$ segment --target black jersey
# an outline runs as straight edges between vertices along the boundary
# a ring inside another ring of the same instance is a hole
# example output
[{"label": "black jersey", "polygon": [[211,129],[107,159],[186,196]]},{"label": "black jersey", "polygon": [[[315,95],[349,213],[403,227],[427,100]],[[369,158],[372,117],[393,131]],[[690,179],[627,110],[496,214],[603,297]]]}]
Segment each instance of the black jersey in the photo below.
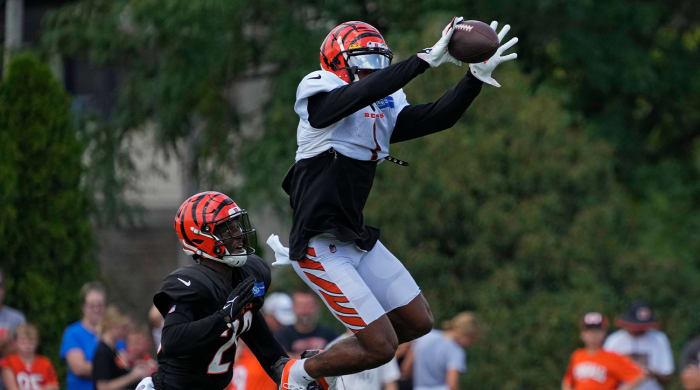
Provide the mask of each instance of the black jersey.
[{"label": "black jersey", "polygon": [[[220,310],[234,287],[238,283],[249,276],[254,276],[257,282],[264,282],[266,291],[270,284],[270,268],[260,257],[249,256],[245,265],[239,268],[231,268],[231,274],[224,275],[203,264],[195,264],[177,269],[166,277],[162,287],[153,298],[154,303],[165,319],[161,342],[157,356],[159,366],[158,373],[154,375],[154,381],[158,390],[169,390],[224,389],[230,382],[238,337],[256,326],[269,334],[269,331],[257,309],[245,312],[230,325],[225,322],[224,315]],[[278,350],[272,354],[280,355]]]}]

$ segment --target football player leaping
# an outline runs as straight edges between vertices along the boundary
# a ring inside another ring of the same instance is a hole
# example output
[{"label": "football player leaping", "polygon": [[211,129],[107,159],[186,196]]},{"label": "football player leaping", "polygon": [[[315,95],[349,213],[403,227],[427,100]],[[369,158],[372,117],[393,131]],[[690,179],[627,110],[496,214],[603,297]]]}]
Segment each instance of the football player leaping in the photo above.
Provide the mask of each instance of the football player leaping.
[{"label": "football player leaping", "polygon": [[230,198],[222,193],[210,191],[197,194],[187,199],[178,210],[174,226],[185,252],[193,256],[197,263],[175,270],[166,277],[162,286],[152,300],[165,319],[158,355],[158,371],[138,384],[137,390],[222,390],[230,384],[238,337],[242,338],[271,377],[279,383],[284,365],[289,359],[281,346],[276,342],[259,310],[262,305],[264,294],[270,283],[270,268],[262,259],[254,254],[252,240],[255,236],[255,231],[250,224],[246,211],[242,209]]},{"label": "football player leaping", "polygon": [[[410,105],[401,88],[418,75],[445,62],[461,64],[446,51],[455,26],[463,18],[455,18],[443,30],[441,39],[431,48],[390,66],[392,54],[378,30],[369,24],[357,21],[342,23],[331,31],[320,46],[321,69],[304,77],[297,89],[295,111],[299,116],[296,161],[283,181],[283,188],[289,194],[293,217],[288,256],[297,274],[320,296],[334,316],[355,334],[312,357],[288,362],[283,375],[281,389],[304,389],[317,378],[338,376],[376,367],[389,361],[394,355],[398,344],[415,339],[431,330],[433,323],[431,311],[417,284],[402,264],[378,239],[379,229],[365,225],[362,212],[372,186],[377,164],[384,160],[406,164],[389,156],[389,145],[434,133],[452,127],[480,92],[483,82],[499,86],[490,74],[502,62],[516,58],[516,54],[501,54],[517,42],[517,37],[502,45],[492,57],[483,63],[470,64],[468,74],[434,103]],[[274,236],[272,243],[279,261],[284,263],[285,249]],[[507,24],[497,35],[501,41],[510,28]],[[495,30],[498,24],[494,21],[490,26]]]}]

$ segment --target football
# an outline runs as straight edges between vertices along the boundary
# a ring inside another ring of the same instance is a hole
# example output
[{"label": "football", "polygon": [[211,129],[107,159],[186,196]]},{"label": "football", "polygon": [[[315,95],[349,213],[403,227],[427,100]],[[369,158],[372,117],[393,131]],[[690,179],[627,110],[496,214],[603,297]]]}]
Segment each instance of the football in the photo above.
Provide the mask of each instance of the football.
[{"label": "football", "polygon": [[465,63],[475,63],[484,61],[491,57],[496,51],[499,45],[498,37],[495,31],[487,24],[480,21],[470,20],[463,21],[455,25],[455,30],[448,45],[448,52],[455,58]]}]

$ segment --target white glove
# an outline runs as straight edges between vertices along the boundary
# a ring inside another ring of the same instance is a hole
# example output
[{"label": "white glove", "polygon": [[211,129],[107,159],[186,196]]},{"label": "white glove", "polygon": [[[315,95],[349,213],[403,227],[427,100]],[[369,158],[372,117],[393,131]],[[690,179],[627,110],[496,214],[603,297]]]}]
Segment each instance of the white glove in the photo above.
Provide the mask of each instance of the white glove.
[{"label": "white glove", "polygon": [[462,62],[451,56],[448,51],[448,45],[454,32],[454,26],[462,21],[464,17],[454,17],[450,23],[443,29],[442,36],[438,42],[434,44],[432,48],[427,48],[417,54],[417,56],[428,63],[432,67],[437,67],[446,62],[451,62],[461,67]]},{"label": "white glove", "polygon": [[[512,60],[517,58],[517,53],[512,53],[501,57],[502,53],[510,48],[518,42],[518,38],[514,37],[498,48],[494,55],[484,62],[469,64],[471,73],[478,79],[485,83],[487,83],[496,87],[502,87],[491,75],[493,71],[500,63]],[[506,24],[498,34],[499,44],[504,37],[510,29],[510,25]],[[498,21],[492,21],[490,26],[495,32],[498,25]]]},{"label": "white glove", "polygon": [[271,234],[266,241],[267,245],[274,251],[276,261],[272,263],[272,266],[277,266],[292,265],[291,261],[289,257],[289,248],[283,246],[280,241],[278,236],[274,234]]}]

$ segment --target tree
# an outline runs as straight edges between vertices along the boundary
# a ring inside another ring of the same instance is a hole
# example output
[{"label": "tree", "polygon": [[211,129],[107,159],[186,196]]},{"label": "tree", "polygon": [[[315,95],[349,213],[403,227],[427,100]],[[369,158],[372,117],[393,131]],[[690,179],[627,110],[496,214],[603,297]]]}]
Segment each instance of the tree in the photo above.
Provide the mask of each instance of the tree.
[{"label": "tree", "polygon": [[45,49],[67,56],[87,57],[95,65],[118,69],[121,75],[118,102],[111,115],[105,118],[92,117],[81,128],[89,148],[96,154],[91,166],[98,192],[105,206],[100,209],[114,212],[101,216],[104,223],[123,220],[123,192],[132,182],[130,178],[136,174],[129,146],[135,135],[151,134],[159,150],[184,162],[183,180],[185,197],[207,185],[219,184],[236,169],[241,141],[237,114],[230,97],[234,81],[255,69],[257,31],[246,31],[246,21],[255,19],[255,8],[246,6],[245,2],[224,0],[178,3],[159,0],[138,1],[120,0],[90,0],[67,5],[45,19],[43,39]]},{"label": "tree", "polygon": [[6,294],[8,303],[24,312],[28,320],[38,325],[45,353],[52,357],[57,356],[62,329],[69,323],[79,318],[79,290],[82,283],[97,277],[97,267],[94,255],[95,246],[90,217],[93,206],[81,180],[84,169],[81,161],[83,149],[71,124],[70,99],[52,75],[48,67],[29,54],[17,55],[11,62],[5,78],[0,85],[0,137],[3,151],[0,155],[0,173],[4,176],[0,183],[0,192],[3,196],[0,217],[0,246],[4,249],[2,266],[7,281]]}]

